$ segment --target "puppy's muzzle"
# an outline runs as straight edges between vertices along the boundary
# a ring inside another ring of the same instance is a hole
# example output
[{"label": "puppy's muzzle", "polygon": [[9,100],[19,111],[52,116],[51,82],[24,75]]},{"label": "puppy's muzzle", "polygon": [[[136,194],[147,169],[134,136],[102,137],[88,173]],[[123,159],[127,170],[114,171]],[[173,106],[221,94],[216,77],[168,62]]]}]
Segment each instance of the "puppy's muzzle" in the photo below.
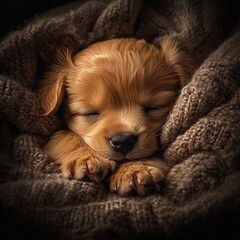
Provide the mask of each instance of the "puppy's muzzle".
[{"label": "puppy's muzzle", "polygon": [[113,150],[121,153],[124,155],[129,152],[133,149],[137,142],[138,138],[136,135],[129,133],[119,133],[114,135],[113,135],[109,141],[110,145]]}]

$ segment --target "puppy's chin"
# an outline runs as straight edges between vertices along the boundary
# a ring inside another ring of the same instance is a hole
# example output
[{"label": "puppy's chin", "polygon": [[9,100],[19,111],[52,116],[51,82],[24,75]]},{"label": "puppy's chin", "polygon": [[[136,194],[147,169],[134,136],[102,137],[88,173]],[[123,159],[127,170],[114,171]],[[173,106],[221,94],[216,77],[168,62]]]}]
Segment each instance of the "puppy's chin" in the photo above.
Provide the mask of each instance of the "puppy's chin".
[{"label": "puppy's chin", "polygon": [[123,164],[121,163],[129,162],[133,161],[138,160],[149,158],[150,158],[156,154],[156,152],[153,152],[148,154],[142,155],[138,155],[131,153],[124,155],[120,153],[113,153],[109,155],[108,159],[110,159],[114,161],[118,164]]},{"label": "puppy's chin", "polygon": [[133,152],[134,153],[130,153],[132,152],[125,154],[114,152],[107,153],[103,154],[102,152],[98,152],[96,151],[97,154],[103,157],[111,160],[116,162],[117,164],[121,164],[127,162],[138,160],[149,158],[157,154],[157,149],[156,151],[143,154],[136,154]]}]

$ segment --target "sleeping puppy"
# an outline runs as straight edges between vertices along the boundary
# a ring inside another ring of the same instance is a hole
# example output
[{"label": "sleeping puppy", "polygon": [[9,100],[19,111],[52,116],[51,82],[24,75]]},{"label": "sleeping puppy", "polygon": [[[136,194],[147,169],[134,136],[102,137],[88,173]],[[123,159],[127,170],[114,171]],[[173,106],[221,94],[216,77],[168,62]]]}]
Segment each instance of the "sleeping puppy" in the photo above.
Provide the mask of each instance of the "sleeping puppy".
[{"label": "sleeping puppy", "polygon": [[66,177],[85,180],[87,178],[95,182],[102,182],[106,177],[109,181],[111,191],[116,192],[123,196],[135,193],[142,196],[153,190],[158,190],[159,184],[165,177],[168,171],[168,166],[156,155],[159,149],[158,136],[169,112],[177,98],[179,90],[186,84],[191,77],[194,67],[192,59],[178,48],[176,43],[167,39],[162,42],[159,49],[143,40],[131,39],[114,39],[94,44],[72,56],[69,51],[59,53],[57,63],[51,66],[41,83],[39,90],[39,99],[45,115],[53,115],[64,101],[64,118],[69,130],[62,130],[54,134],[46,145],[45,150],[50,157],[60,163],[62,174]]}]

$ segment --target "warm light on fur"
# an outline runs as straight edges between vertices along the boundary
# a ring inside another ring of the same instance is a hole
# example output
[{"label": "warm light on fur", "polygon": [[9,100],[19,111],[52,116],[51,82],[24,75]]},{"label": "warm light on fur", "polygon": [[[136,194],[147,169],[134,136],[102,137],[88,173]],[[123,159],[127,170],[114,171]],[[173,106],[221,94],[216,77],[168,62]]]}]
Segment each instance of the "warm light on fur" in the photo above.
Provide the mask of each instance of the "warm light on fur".
[{"label": "warm light on fur", "polygon": [[61,163],[62,171],[65,176],[73,176],[81,180],[85,175],[93,181],[102,181],[108,173],[114,171],[116,163],[121,164],[119,169],[112,176],[110,182],[110,189],[124,195],[133,190],[140,195],[147,194],[146,184],[153,184],[157,188],[159,181],[163,179],[167,171],[166,165],[154,156],[158,150],[157,137],[162,126],[178,95],[179,90],[190,80],[194,67],[192,59],[178,48],[177,44],[168,40],[163,41],[159,49],[143,40],[131,39],[114,39],[94,44],[73,56],[69,51],[59,53],[58,62],[46,73],[39,90],[39,98],[44,111],[44,115],[54,114],[65,98],[65,120],[69,129],[57,133],[51,138],[46,147],[46,151],[52,158]]}]

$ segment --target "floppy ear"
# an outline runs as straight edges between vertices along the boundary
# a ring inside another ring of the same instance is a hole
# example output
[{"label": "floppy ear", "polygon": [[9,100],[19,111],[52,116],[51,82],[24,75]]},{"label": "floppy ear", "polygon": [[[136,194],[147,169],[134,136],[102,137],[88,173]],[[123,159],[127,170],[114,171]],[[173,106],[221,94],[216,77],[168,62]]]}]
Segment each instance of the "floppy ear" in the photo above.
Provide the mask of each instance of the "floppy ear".
[{"label": "floppy ear", "polygon": [[192,58],[182,50],[179,46],[177,42],[169,39],[166,39],[162,41],[161,46],[163,57],[164,57],[166,62],[170,65],[177,74],[179,76],[180,82],[180,87],[182,88],[190,81],[193,74],[196,68],[196,63],[194,59]]},{"label": "floppy ear", "polygon": [[52,65],[46,73],[43,78],[44,79],[40,81],[40,85],[37,92],[39,101],[44,111],[43,117],[44,116],[45,116],[53,114],[56,112],[63,100],[65,89],[65,83],[68,72],[70,66],[68,65],[73,64],[72,61],[70,52],[68,50],[64,52],[58,52],[57,55],[57,63]]}]

